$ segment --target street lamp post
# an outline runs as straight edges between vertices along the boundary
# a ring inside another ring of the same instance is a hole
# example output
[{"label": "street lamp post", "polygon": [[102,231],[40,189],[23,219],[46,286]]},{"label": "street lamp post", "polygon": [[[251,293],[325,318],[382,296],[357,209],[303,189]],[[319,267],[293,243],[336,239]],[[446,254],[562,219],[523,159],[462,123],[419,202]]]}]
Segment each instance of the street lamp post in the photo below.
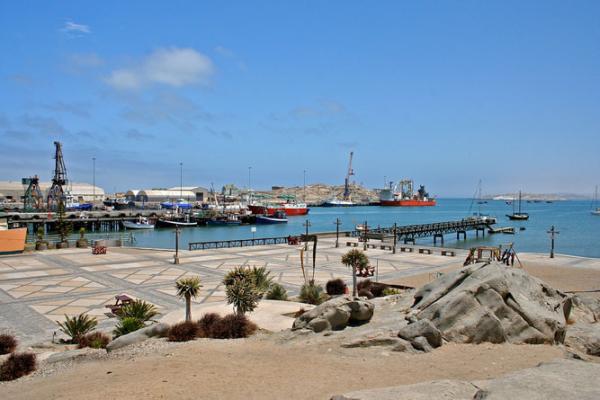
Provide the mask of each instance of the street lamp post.
[{"label": "street lamp post", "polygon": [[178,225],[176,225],[175,233],[175,237],[176,241],[175,242],[176,247],[175,251],[176,250],[174,258],[174,264],[178,264],[180,263],[179,256],[179,243],[180,229]]},{"label": "street lamp post", "polygon": [[394,223],[393,232],[393,254],[396,254],[396,250],[397,236],[397,225],[398,224]]},{"label": "street lamp post", "polygon": [[303,225],[305,228],[305,251],[309,250],[308,249],[308,240],[309,228],[311,225],[310,221],[307,219]]},{"label": "street lamp post", "polygon": [[336,240],[335,247],[338,248],[339,246],[339,228],[341,224],[341,222],[339,218],[336,218],[336,222],[334,223],[336,226]]},{"label": "street lamp post", "polygon": [[551,238],[551,245],[550,258],[554,258],[555,240],[555,235],[559,234],[560,232],[555,230],[554,224],[549,231],[546,232],[549,233]]}]

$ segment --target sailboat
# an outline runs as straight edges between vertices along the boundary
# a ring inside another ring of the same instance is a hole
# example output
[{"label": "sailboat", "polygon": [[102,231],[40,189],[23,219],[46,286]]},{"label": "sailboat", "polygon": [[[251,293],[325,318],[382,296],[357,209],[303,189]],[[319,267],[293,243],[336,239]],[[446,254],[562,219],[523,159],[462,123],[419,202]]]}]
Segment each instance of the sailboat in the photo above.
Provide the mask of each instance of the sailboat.
[{"label": "sailboat", "polygon": [[591,210],[592,215],[600,216],[600,208],[598,205],[598,186],[596,186],[594,200],[592,204],[592,212]]},{"label": "sailboat", "polygon": [[507,214],[507,217],[511,220],[528,220],[529,218],[529,214],[521,211],[522,195],[521,191],[519,191],[518,206],[518,212],[514,213],[514,201],[513,204],[513,214],[511,215]]}]

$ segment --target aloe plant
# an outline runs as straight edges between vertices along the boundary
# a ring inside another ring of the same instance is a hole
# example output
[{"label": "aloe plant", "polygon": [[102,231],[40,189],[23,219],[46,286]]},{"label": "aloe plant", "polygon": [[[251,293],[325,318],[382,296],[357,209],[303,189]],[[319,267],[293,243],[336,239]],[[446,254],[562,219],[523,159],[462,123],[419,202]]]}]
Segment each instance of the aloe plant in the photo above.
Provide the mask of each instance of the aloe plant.
[{"label": "aloe plant", "polygon": [[97,325],[97,319],[94,317],[90,317],[87,313],[82,313],[77,316],[71,317],[65,315],[65,322],[60,322],[56,321],[59,326],[61,331],[71,338],[71,342],[75,343],[79,343],[80,338],[86,334],[92,331]]}]

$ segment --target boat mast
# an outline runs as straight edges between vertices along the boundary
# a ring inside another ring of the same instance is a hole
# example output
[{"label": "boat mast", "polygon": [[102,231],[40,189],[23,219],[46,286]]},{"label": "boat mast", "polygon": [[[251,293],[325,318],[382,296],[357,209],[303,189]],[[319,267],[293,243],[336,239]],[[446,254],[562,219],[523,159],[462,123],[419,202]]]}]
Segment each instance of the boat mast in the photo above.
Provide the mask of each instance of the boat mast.
[{"label": "boat mast", "polygon": [[354,173],[352,167],[353,152],[350,152],[349,162],[348,167],[347,174],[345,180],[344,190],[343,197],[344,200],[349,200],[350,196],[350,192],[349,185],[350,176],[354,175]]},{"label": "boat mast", "polygon": [[522,196],[521,191],[519,191],[519,195],[518,208],[518,213],[520,216],[521,212],[521,200]]}]

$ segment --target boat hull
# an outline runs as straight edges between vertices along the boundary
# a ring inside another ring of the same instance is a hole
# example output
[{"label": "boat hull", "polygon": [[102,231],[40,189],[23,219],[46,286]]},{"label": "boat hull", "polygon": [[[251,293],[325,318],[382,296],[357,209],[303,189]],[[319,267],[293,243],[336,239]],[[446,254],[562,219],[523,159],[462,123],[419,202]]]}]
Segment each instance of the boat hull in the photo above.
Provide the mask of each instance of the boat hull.
[{"label": "boat hull", "polygon": [[160,227],[167,227],[172,228],[177,226],[182,227],[190,227],[197,226],[197,222],[182,222],[178,221],[162,220],[159,219],[157,222],[157,226]]},{"label": "boat hull", "polygon": [[280,218],[276,218],[265,216],[257,216],[256,219],[256,223],[259,224],[279,224],[286,223],[289,221],[286,219]]},{"label": "boat hull", "polygon": [[529,215],[525,214],[515,214],[511,215],[507,215],[507,217],[511,220],[527,220],[529,219]]},{"label": "boat hull", "polygon": [[127,221],[123,221],[123,226],[128,229],[154,229],[155,225],[151,224],[144,224],[135,222]]},{"label": "boat hull", "polygon": [[279,207],[273,207],[254,205],[249,205],[248,207],[252,214],[257,215],[261,214],[264,215],[272,215],[279,211],[283,212],[288,216],[295,216],[306,215],[310,212],[308,207],[287,207],[283,206]]},{"label": "boat hull", "polygon": [[241,221],[232,221],[212,220],[208,220],[206,223],[211,226],[237,226],[241,225]]},{"label": "boat hull", "polygon": [[380,200],[380,206],[386,206],[407,207],[413,207],[436,206],[436,200],[425,200],[409,199],[404,200]]},{"label": "boat hull", "polygon": [[19,253],[24,251],[27,232],[27,228],[18,228],[16,229],[0,230],[0,255],[4,254],[8,254]]}]

